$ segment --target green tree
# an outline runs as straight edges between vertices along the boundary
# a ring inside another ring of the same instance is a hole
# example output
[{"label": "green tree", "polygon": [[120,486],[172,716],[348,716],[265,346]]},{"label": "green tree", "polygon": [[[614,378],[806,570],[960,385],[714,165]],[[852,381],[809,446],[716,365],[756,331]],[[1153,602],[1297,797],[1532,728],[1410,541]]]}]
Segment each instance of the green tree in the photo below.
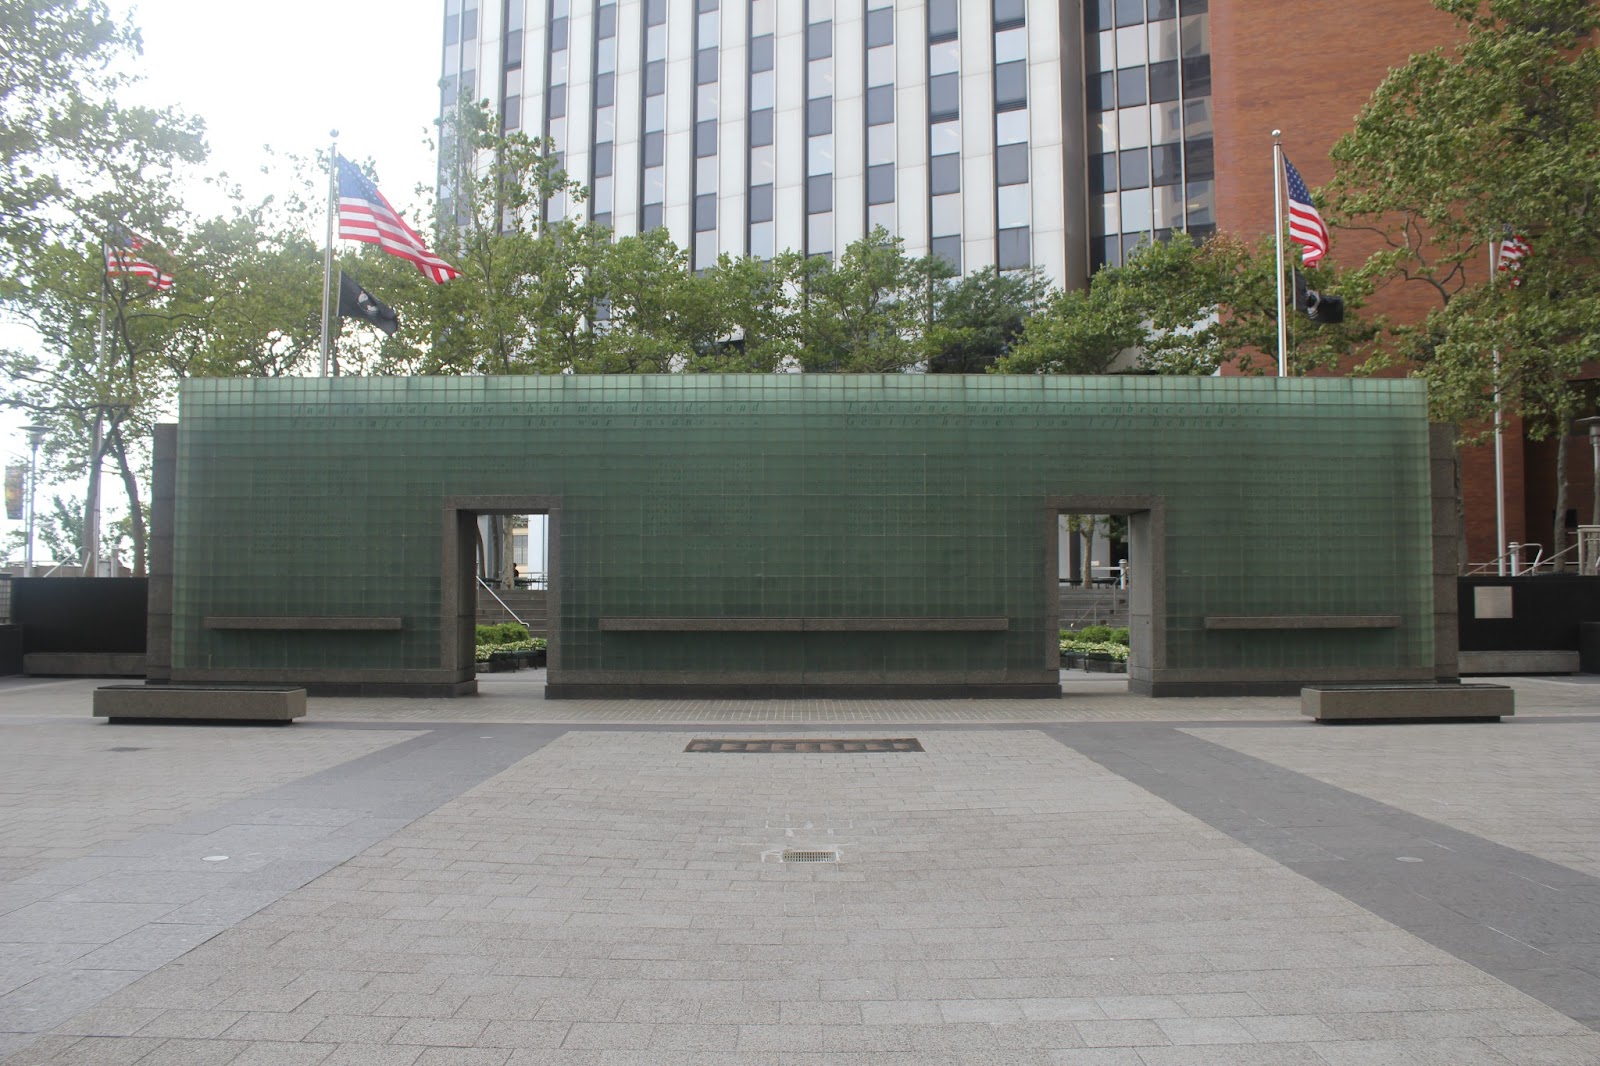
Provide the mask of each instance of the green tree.
[{"label": "green tree", "polygon": [[[1521,416],[1530,438],[1558,437],[1557,506],[1552,532],[1553,553],[1565,546],[1566,440],[1571,417],[1585,408],[1583,395],[1570,384],[1600,352],[1600,284],[1594,268],[1600,256],[1600,55],[1593,46],[1600,14],[1592,0],[1435,0],[1434,6],[1456,18],[1460,32],[1457,44],[1416,55],[1384,79],[1334,150],[1333,215],[1338,225],[1371,231],[1385,244],[1361,269],[1371,285],[1424,286],[1436,301],[1423,322],[1394,326],[1379,354],[1379,363],[1407,362],[1429,383],[1432,417],[1467,427],[1464,440],[1480,439],[1493,417],[1497,390],[1504,413]],[[1525,234],[1534,248],[1512,285],[1491,283],[1485,247],[1508,232]]]},{"label": "green tree", "polygon": [[879,227],[848,246],[835,262],[823,256],[812,256],[800,262],[797,272],[801,293],[797,314],[800,336],[798,356],[801,367],[808,372],[881,373],[907,371],[923,361],[922,333],[932,320],[937,300],[953,271],[942,259],[930,256],[915,260],[905,254],[903,241]]},{"label": "green tree", "polygon": [[985,373],[1001,358],[1008,355],[1022,332],[1026,320],[1043,306],[1051,288],[1043,272],[1036,268],[1023,271],[978,270],[952,283],[938,297],[933,320],[923,334],[924,359],[929,373]]}]

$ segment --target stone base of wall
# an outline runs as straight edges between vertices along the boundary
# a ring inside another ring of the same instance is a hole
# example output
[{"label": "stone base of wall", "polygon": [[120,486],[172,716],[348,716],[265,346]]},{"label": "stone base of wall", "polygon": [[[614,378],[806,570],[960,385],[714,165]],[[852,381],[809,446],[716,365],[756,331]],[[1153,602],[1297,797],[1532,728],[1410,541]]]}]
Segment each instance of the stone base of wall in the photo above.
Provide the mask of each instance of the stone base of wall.
[{"label": "stone base of wall", "polygon": [[142,653],[40,652],[23,655],[23,674],[31,676],[113,677],[144,677],[146,672],[146,656]]},{"label": "stone base of wall", "polygon": [[1576,650],[1464,651],[1459,652],[1460,673],[1464,675],[1483,676],[1503,676],[1525,674],[1572,674],[1580,671],[1580,652]]},{"label": "stone base of wall", "polygon": [[892,684],[874,685],[852,684],[795,684],[773,683],[734,684],[683,684],[649,683],[641,684],[556,683],[545,685],[545,699],[978,699],[1061,698],[1062,692],[1059,683]]}]

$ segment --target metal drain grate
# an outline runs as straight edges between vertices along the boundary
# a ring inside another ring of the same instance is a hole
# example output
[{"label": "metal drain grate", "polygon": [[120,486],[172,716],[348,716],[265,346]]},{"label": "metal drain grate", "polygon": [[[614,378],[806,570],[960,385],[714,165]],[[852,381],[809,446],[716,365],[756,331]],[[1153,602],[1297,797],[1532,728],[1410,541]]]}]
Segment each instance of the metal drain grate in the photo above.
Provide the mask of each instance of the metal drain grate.
[{"label": "metal drain grate", "polygon": [[820,851],[785,850],[781,853],[780,861],[786,863],[837,863],[839,859],[839,852],[830,850]]},{"label": "metal drain grate", "polygon": [[743,753],[864,753],[887,752],[924,752],[920,742],[914,738],[898,738],[876,739],[851,738],[847,739],[695,739],[687,745],[684,752]]}]

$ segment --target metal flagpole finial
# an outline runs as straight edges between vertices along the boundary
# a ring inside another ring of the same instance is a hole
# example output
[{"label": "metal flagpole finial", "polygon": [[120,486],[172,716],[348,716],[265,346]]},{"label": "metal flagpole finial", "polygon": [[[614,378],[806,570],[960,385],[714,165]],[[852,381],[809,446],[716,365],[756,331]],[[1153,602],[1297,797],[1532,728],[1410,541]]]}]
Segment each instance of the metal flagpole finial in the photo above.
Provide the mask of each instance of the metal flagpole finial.
[{"label": "metal flagpole finial", "polygon": [[1281,141],[1282,135],[1282,131],[1278,129],[1274,129],[1272,132],[1272,136],[1275,141]]}]

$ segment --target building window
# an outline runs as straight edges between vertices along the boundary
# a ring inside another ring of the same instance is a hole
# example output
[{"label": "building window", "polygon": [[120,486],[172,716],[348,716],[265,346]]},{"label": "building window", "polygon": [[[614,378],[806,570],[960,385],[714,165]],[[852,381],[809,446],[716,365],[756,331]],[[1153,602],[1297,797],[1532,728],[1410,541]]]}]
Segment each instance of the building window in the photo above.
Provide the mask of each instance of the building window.
[{"label": "building window", "polygon": [[930,121],[941,121],[957,117],[959,113],[959,75],[955,73],[946,73],[929,78],[929,111]]},{"label": "building window", "polygon": [[663,222],[663,205],[659,203],[647,203],[642,205],[641,212],[641,232],[647,232],[660,227]]},{"label": "building window", "polygon": [[702,194],[695,197],[694,205],[694,228],[696,232],[704,232],[716,229],[716,194]]},{"label": "building window", "polygon": [[523,35],[521,30],[507,32],[505,39],[505,68],[510,69],[521,67],[523,58]]},{"label": "building window", "polygon": [[646,0],[645,7],[645,24],[650,27],[664,24],[666,20],[666,8],[667,0]]},{"label": "building window", "polygon": [[1096,194],[1117,191],[1117,158],[1115,153],[1090,155],[1088,171],[1089,181],[1089,191]]},{"label": "building window", "polygon": [[646,96],[662,95],[665,91],[665,59],[658,59],[647,62],[645,66],[644,91]]},{"label": "building window", "polygon": [[957,36],[959,22],[957,0],[928,0],[928,35],[930,41],[946,40]]},{"label": "building window", "polygon": [[952,153],[932,157],[930,161],[930,193],[935,196],[960,192],[960,154]]},{"label": "building window", "polygon": [[612,141],[595,144],[593,156],[594,173],[596,177],[612,176],[614,163],[613,145]]},{"label": "building window", "polygon": [[833,181],[831,173],[807,178],[807,214],[815,214],[830,212],[833,207]]},{"label": "building window", "polygon": [[894,13],[892,8],[880,8],[866,12],[866,47],[870,48],[892,44],[894,37]]},{"label": "building window", "polygon": [[521,110],[522,98],[517,95],[511,95],[504,98],[503,109],[503,128],[508,131],[520,129],[521,124]]},{"label": "building window", "polygon": [[1186,141],[1185,150],[1187,165],[1187,177],[1189,181],[1211,180],[1214,176],[1214,145],[1211,138]]},{"label": "building window", "polygon": [[830,19],[808,25],[806,35],[807,59],[812,60],[827,58],[832,55],[832,24]]},{"label": "building window", "polygon": [[550,86],[547,95],[549,118],[560,118],[566,116],[566,100],[567,88],[565,84]]},{"label": "building window", "polygon": [[[1176,0],[1147,0],[1147,19],[1152,22],[1177,17],[1177,5]],[[1204,9],[1202,5],[1198,5],[1194,3],[1185,3],[1185,10],[1191,13]]]},{"label": "building window", "polygon": [[1115,6],[1116,26],[1121,27],[1134,25],[1145,22],[1146,0],[1115,0]]},{"label": "building window", "polygon": [[1147,102],[1146,79],[1146,68],[1142,66],[1120,69],[1116,75],[1118,105],[1124,107],[1140,105]]},{"label": "building window", "polygon": [[595,99],[594,103],[597,108],[612,106],[615,102],[615,73],[607,72],[596,75],[594,86]]},{"label": "building window", "polygon": [[749,193],[749,221],[753,223],[770,222],[773,217],[773,186],[769,184],[751,186]]},{"label": "building window", "polygon": [[771,108],[750,112],[749,122],[750,142],[752,147],[767,146],[773,144],[773,112]]},{"label": "building window", "polygon": [[599,6],[596,12],[596,34],[598,40],[610,39],[616,35],[616,3],[610,3]]},{"label": "building window", "polygon": [[1026,7],[1025,0],[994,0],[993,11],[994,25],[996,29],[1007,28],[1024,24],[1026,17]]},{"label": "building window", "polygon": [[700,49],[696,55],[696,85],[702,85],[717,82],[718,62],[718,49],[713,47]]},{"label": "building window", "polygon": [[1182,182],[1182,153],[1179,145],[1165,144],[1151,148],[1152,183],[1157,186],[1173,185]]},{"label": "building window", "polygon": [[806,131],[808,136],[832,133],[833,101],[830,96],[817,99],[809,100],[807,104]]},{"label": "building window", "polygon": [[1211,96],[1211,64],[1209,54],[1182,60],[1182,75],[1184,94],[1189,97]]},{"label": "building window", "polygon": [[754,73],[773,70],[774,38],[773,34],[765,34],[752,39],[750,44],[751,70]]},{"label": "building window", "polygon": [[997,185],[1004,186],[1028,183],[1029,177],[1028,145],[1024,143],[997,146],[996,157]]},{"label": "building window", "polygon": [[642,165],[647,168],[662,166],[664,162],[664,132],[647,132],[643,137],[642,152]]},{"label": "building window", "polygon": [[930,247],[932,256],[943,260],[957,273],[961,273],[961,238],[956,236],[933,237]]},{"label": "building window", "polygon": [[695,126],[695,153],[697,159],[715,155],[717,151],[717,123],[715,119],[698,121]]},{"label": "building window", "polygon": [[997,110],[1007,110],[1025,107],[1027,103],[1027,65],[1025,61],[1018,60],[1000,64],[995,67],[995,105]]},{"label": "building window", "polygon": [[892,203],[895,198],[895,168],[891,163],[886,165],[868,166],[867,171],[867,201],[869,205]]},{"label": "building window", "polygon": [[1147,149],[1126,150],[1120,153],[1120,185],[1122,189],[1141,189],[1149,187],[1149,153]]},{"label": "building window", "polygon": [[568,48],[569,28],[569,20],[565,17],[552,19],[549,28],[549,41],[548,46],[551,51],[558,51]]},{"label": "building window", "polygon": [[869,127],[894,122],[894,86],[885,85],[868,88],[866,95],[866,121]]},{"label": "building window", "polygon": [[1151,103],[1163,103],[1179,100],[1179,73],[1178,64],[1175,60],[1150,64],[1149,73],[1149,98]]},{"label": "building window", "polygon": [[998,230],[998,266],[1001,270],[1025,268],[1031,265],[1029,230],[1025,227]]}]

